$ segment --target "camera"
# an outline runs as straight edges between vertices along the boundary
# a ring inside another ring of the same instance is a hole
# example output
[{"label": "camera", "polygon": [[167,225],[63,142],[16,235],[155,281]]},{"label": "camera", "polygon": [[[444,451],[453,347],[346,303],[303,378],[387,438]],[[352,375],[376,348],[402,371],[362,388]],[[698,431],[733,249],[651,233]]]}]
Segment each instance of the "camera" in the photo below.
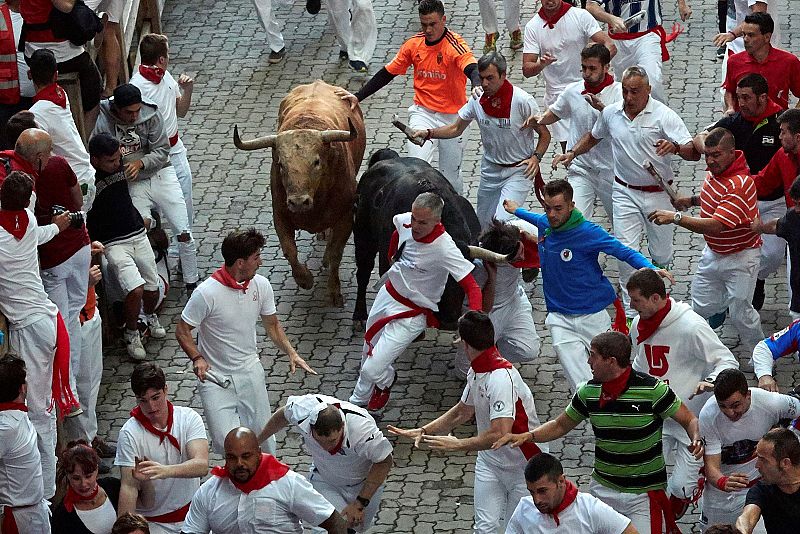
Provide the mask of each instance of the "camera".
[{"label": "camera", "polygon": [[52,205],[52,215],[55,216],[59,215],[63,213],[69,213],[70,219],[70,223],[69,227],[77,229],[83,227],[84,223],[84,216],[83,212],[69,212],[65,207],[58,205]]}]

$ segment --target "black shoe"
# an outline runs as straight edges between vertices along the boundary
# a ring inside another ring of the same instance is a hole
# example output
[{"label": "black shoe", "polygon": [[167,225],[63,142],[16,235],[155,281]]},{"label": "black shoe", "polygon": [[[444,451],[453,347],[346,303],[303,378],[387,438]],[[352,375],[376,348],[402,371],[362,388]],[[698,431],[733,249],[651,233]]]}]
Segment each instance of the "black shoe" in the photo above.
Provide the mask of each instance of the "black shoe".
[{"label": "black shoe", "polygon": [[309,14],[315,15],[320,12],[321,6],[321,0],[306,0],[306,9]]},{"label": "black shoe", "polygon": [[117,450],[116,446],[107,442],[99,437],[95,437],[92,442],[92,446],[97,453],[101,458],[109,458],[107,459],[115,458]]},{"label": "black shoe", "polygon": [[270,64],[275,64],[280,63],[284,58],[286,53],[285,46],[279,51],[271,51],[269,55],[269,59],[268,60]]},{"label": "black shoe", "polygon": [[365,73],[369,70],[365,62],[357,60],[352,60],[348,62],[350,67],[353,71],[360,73]]},{"label": "black shoe", "polygon": [[728,46],[724,45],[718,48],[716,53],[717,59],[723,60],[727,52],[727,47]]},{"label": "black shoe", "polygon": [[111,467],[101,462],[98,466],[98,474],[101,475],[109,475],[111,472]]},{"label": "black shoe", "polygon": [[757,281],[752,299],[752,304],[755,310],[759,311],[762,309],[765,299],[765,280],[758,279]]},{"label": "black shoe", "polygon": [[349,56],[347,51],[345,50],[340,50],[339,53],[338,57],[339,61],[345,61],[349,60]]},{"label": "black shoe", "polygon": [[191,296],[191,295],[196,288],[197,288],[198,284],[196,282],[194,283],[186,283],[185,285],[185,289],[188,295]]}]

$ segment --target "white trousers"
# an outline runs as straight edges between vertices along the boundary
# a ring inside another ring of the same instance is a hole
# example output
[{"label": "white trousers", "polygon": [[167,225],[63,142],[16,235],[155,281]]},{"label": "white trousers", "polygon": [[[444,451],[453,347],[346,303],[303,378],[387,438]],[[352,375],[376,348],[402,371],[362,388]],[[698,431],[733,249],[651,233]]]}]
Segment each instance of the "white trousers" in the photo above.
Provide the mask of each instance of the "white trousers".
[{"label": "white trousers", "polygon": [[86,439],[90,444],[97,434],[98,427],[96,413],[96,406],[103,369],[102,338],[102,318],[96,310],[94,316],[81,325],[81,357],[79,363],[80,367],[74,369],[77,381],[77,393],[83,413],[75,417],[64,419],[64,427],[69,440]]},{"label": "white trousers", "polygon": [[671,474],[668,479],[667,494],[683,499],[691,499],[698,487],[701,476],[700,472],[703,467],[703,462],[702,458],[698,460],[688,451],[688,438],[683,441],[666,434],[662,436],[663,452],[664,458],[675,463]]},{"label": "white trousers", "polygon": [[75,374],[80,366],[81,348],[81,335],[80,312],[86,302],[88,287],[88,275],[91,259],[90,245],[86,245],[80,249],[68,259],[54,267],[41,271],[42,282],[50,300],[57,306],[62,315],[70,338],[70,371],[69,375],[70,387],[73,393],[79,396],[77,391]]},{"label": "white trousers", "polygon": [[596,174],[584,172],[573,165],[567,171],[567,179],[573,188],[573,199],[578,210],[589,220],[593,220],[595,201],[599,198],[613,228],[613,213],[612,188],[614,181],[613,171],[609,174]]},{"label": "white trousers", "polygon": [[330,24],[334,29],[341,50],[346,50],[351,61],[359,60],[368,64],[373,55],[377,42],[377,25],[371,0],[328,0],[328,19]]},{"label": "white trousers", "polygon": [[[14,518],[19,534],[51,534],[50,517],[50,511],[47,500],[44,500],[35,505],[17,508],[11,512]],[[0,525],[4,516],[4,507],[0,507]]]},{"label": "white trousers", "polygon": [[[392,385],[396,372],[392,364],[416,338],[425,330],[427,321],[425,315],[418,315],[413,317],[400,319],[391,321],[378,332],[372,340],[373,347],[372,354],[368,356],[369,347],[365,341],[363,346],[360,373],[353,392],[349,399],[351,403],[363,406],[368,403],[374,387],[385,388]],[[383,286],[379,291],[371,308],[367,322],[366,328],[367,332],[375,322],[382,318],[409,310],[406,306],[396,301]]]},{"label": "white trousers", "polygon": [[[781,266],[785,264],[787,244],[785,240],[773,234],[762,234],[761,260],[758,275],[758,279],[763,280],[779,270]],[[761,220],[768,221],[782,217],[786,212],[786,205],[785,200],[782,196],[780,199],[768,201],[758,201],[758,207]]]},{"label": "white trousers", "polygon": [[[452,185],[458,194],[463,194],[463,186],[460,174],[463,152],[463,135],[453,139],[435,139],[427,142],[421,147],[407,140],[406,144],[408,155],[422,159],[429,163],[433,160],[434,151],[438,149],[439,170]],[[451,124],[458,118],[457,114],[447,114],[433,111],[413,103],[409,108],[409,127],[413,129],[431,129]]]},{"label": "white trousers", "polygon": [[[713,483],[709,483],[704,490],[702,501],[702,509],[700,523],[701,528],[703,532],[710,526],[716,524],[734,524],[744,509],[747,490],[728,493],[720,491]],[[766,530],[761,517],[753,532],[755,534],[766,534]]]},{"label": "white trousers", "polygon": [[760,260],[760,249],[748,249],[732,254],[716,254],[707,245],[704,249],[691,285],[692,308],[705,319],[729,309],[731,321],[739,334],[744,349],[750,354],[757,343],[765,338],[759,313],[754,309],[751,302]]},{"label": "white trousers", "polygon": [[591,340],[597,335],[608,331],[611,327],[611,318],[604,309],[593,314],[583,315],[569,315],[552,312],[548,313],[545,323],[550,330],[553,346],[568,380],[572,391],[576,391],[578,384],[592,379],[591,369],[588,364],[588,357]]},{"label": "white trousers", "polygon": [[191,227],[187,214],[187,209],[182,190],[177,178],[175,169],[170,165],[159,171],[149,179],[138,180],[130,184],[130,194],[134,205],[143,218],[152,218],[151,209],[156,207],[167,220],[176,236],[188,232],[190,237],[189,241],[179,243],[179,254],[185,283],[196,283],[199,278],[197,267],[197,251],[196,244],[191,234]]},{"label": "white trousers", "polygon": [[503,221],[514,219],[514,216],[504,210],[503,201],[508,198],[523,206],[531,190],[532,183],[524,174],[525,167],[505,167],[488,162],[483,158],[481,164],[481,177],[478,190],[476,211],[481,228],[486,228],[493,218]]},{"label": "white trousers", "polygon": [[479,455],[476,460],[474,490],[474,513],[475,517],[474,534],[495,534],[499,532],[505,532],[506,525],[521,499],[529,494],[524,476],[524,467],[518,465],[500,468],[487,462]]},{"label": "white trousers", "polygon": [[[264,369],[259,359],[255,356],[250,366],[234,374],[224,374],[215,370],[232,381],[228,388],[223,388],[208,380],[197,383],[214,451],[220,454],[224,453],[224,440],[229,431],[240,426],[252,429],[257,433],[263,429],[271,416],[272,412],[264,376]],[[266,453],[275,454],[276,448],[274,435],[266,443]]]},{"label": "white trousers", "polygon": [[[479,0],[479,6],[483,29],[486,34],[498,33],[498,23],[495,2],[495,0]],[[520,0],[503,0],[505,20],[505,26],[509,34],[513,32],[521,29],[520,20]]]},{"label": "white trousers", "polygon": [[10,348],[24,360],[27,372],[26,380],[28,388],[26,399],[29,417],[37,433],[37,446],[41,455],[44,496],[49,500],[55,493],[56,459],[55,455],[56,437],[56,421],[55,408],[51,411],[53,366],[56,343],[56,318],[42,315],[38,320],[22,328],[10,330],[9,335]]},{"label": "white trousers", "polygon": [[643,68],[648,76],[651,88],[651,95],[656,99],[668,105],[668,103],[664,87],[662,65],[660,37],[654,33],[650,33],[641,37],[630,40],[613,40],[617,48],[617,52],[611,63],[616,78],[621,79],[625,69],[632,66],[638,66]]},{"label": "white trousers", "polygon": [[[312,470],[309,474],[309,479],[313,487],[317,491],[341,513],[348,504],[355,502],[358,495],[364,484],[343,487],[333,485],[322,479],[318,473],[314,471],[312,466]],[[370,528],[379,509],[384,487],[382,484],[370,499],[370,503],[364,511],[364,518],[362,523],[358,525],[353,529],[357,532],[365,532]],[[304,525],[315,534],[323,534],[327,531],[318,527]]]},{"label": "white trousers", "polygon": [[[187,151],[184,150],[178,153],[170,154],[170,160],[177,176],[186,206],[187,215],[190,227],[193,227],[193,221],[194,215],[193,210],[192,183],[193,179],[191,169],[187,157]],[[179,256],[179,243],[177,240],[177,236],[173,236],[170,242],[169,251],[169,255],[176,258]]]},{"label": "white trousers", "polygon": [[[615,510],[629,519],[638,532],[642,534],[660,534],[658,533],[652,533],[650,511],[650,503],[648,495],[645,493],[637,494],[620,492],[605,486],[592,479],[589,488],[589,493],[613,508]],[[662,518],[662,533],[664,527]]]},{"label": "white trousers", "polygon": [[[643,234],[646,233],[650,258],[653,263],[664,268],[668,267],[672,260],[673,250],[673,225],[657,225],[647,220],[647,215],[653,211],[660,209],[673,210],[669,197],[665,192],[644,192],[630,189],[615,182],[612,191],[613,213],[613,226],[614,234],[621,243],[639,251]],[[628,263],[619,260],[618,264],[620,285],[627,316],[634,317],[637,313],[630,308],[630,301],[626,286],[628,280],[634,270]]]},{"label": "white trousers", "polygon": [[281,31],[281,26],[277,21],[275,17],[274,12],[276,5],[272,0],[253,0],[259,19],[267,34],[267,41],[272,52],[277,52],[283,49],[285,44]]}]

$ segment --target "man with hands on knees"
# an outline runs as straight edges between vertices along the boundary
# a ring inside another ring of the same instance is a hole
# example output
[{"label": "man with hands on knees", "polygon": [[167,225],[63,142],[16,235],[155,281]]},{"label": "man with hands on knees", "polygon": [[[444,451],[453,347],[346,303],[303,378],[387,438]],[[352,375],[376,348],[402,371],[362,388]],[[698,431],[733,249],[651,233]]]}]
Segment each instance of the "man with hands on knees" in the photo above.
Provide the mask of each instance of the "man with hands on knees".
[{"label": "man with hands on knees", "polygon": [[[402,429],[389,425],[388,430],[393,434],[413,439],[416,448],[424,444],[437,451],[478,451],[475,470],[474,500],[475,504],[475,533],[486,534],[505,530],[505,525],[519,502],[528,492],[524,476],[525,465],[529,459],[542,451],[536,444],[527,444],[517,449],[491,450],[492,444],[508,433],[525,431],[539,424],[532,394],[516,369],[500,355],[494,344],[494,329],[488,314],[470,310],[459,321],[459,335],[471,364],[466,385],[460,401],[443,415],[419,428]],[[458,438],[448,433],[459,425],[470,421],[474,416],[476,420],[478,435],[467,438]]]},{"label": "man with hands on knees", "polygon": [[778,385],[773,376],[773,363],[781,357],[797,353],[800,339],[800,320],[795,320],[790,325],[759,342],[753,350],[752,361],[755,374],[758,380],[758,387],[767,391],[779,392]]}]

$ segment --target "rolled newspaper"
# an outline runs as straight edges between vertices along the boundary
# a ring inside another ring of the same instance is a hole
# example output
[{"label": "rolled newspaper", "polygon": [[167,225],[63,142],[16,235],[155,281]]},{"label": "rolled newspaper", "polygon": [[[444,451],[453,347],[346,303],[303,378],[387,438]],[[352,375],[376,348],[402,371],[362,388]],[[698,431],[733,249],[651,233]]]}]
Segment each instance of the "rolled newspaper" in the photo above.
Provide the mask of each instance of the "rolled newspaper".
[{"label": "rolled newspaper", "polygon": [[425,139],[417,137],[413,135],[413,130],[397,118],[399,116],[395,114],[393,117],[392,124],[393,125],[405,134],[408,139],[413,143],[419,146],[423,146]]},{"label": "rolled newspaper", "polygon": [[205,376],[206,380],[210,381],[215,384],[225,389],[229,387],[232,381],[226,377],[220,375],[210,369],[206,371]]},{"label": "rolled newspaper", "polygon": [[650,161],[646,161],[643,166],[648,173],[655,178],[657,183],[669,196],[674,203],[680,196],[674,186],[664,179]]}]

